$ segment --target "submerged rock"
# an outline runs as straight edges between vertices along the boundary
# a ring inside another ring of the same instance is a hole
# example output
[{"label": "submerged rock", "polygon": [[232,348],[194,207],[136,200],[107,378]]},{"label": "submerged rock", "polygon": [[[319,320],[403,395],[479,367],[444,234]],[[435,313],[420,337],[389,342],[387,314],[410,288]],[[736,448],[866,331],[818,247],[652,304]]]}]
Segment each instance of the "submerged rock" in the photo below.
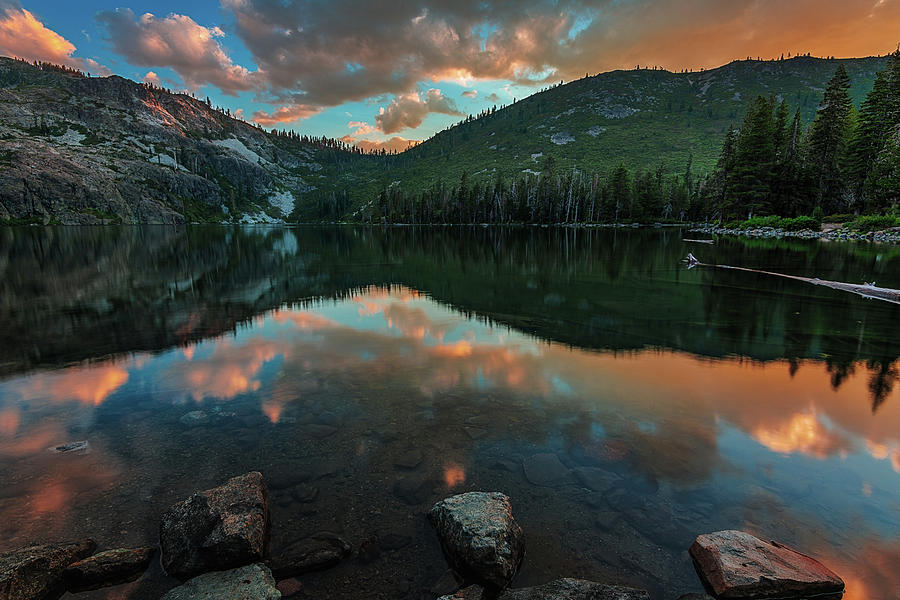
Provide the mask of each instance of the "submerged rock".
[{"label": "submerged rock", "polygon": [[448,498],[435,504],[429,512],[429,519],[436,531],[445,555],[450,565],[462,575],[496,588],[505,588],[514,576],[524,556],[525,547],[522,529],[513,517],[509,498],[500,492],[469,492]]},{"label": "submerged rock", "polygon": [[523,461],[524,472],[528,481],[535,485],[551,487],[556,487],[572,483],[574,481],[570,470],[562,464],[557,455],[552,453],[542,453],[533,455]]},{"label": "submerged rock", "polygon": [[35,545],[0,554],[0,597],[4,600],[39,600],[63,590],[62,573],[67,566],[92,554],[96,548],[96,543],[92,540],[86,539],[71,543]]},{"label": "submerged rock", "polygon": [[528,588],[512,589],[506,590],[497,600],[650,600],[648,593],[639,589],[615,585],[603,584],[585,580],[564,578],[542,585]]},{"label": "submerged rock", "polygon": [[279,600],[282,594],[276,587],[272,574],[266,566],[261,564],[254,564],[230,570],[207,573],[196,577],[169,591],[161,600]]},{"label": "submerged rock", "polygon": [[834,573],[816,560],[774,541],[770,542],[763,541],[748,533],[734,530],[727,530],[698,536],[690,548],[690,554],[694,560],[701,576],[718,599],[738,599],[803,598],[809,596],[840,593],[844,588],[844,582]]},{"label": "submerged rock", "polygon": [[231,479],[222,486],[194,494],[190,498],[171,507],[164,515],[160,527],[160,544],[162,552],[162,565],[168,574],[183,579],[207,571],[226,569],[263,560],[267,547],[269,521],[268,492],[262,476],[259,472],[252,472]]},{"label": "submerged rock", "polygon": [[209,416],[203,411],[197,410],[189,412],[182,416],[179,420],[180,423],[190,428],[204,424],[209,420]]},{"label": "submerged rock", "polygon": [[135,580],[146,571],[154,553],[154,548],[144,547],[132,549],[119,549],[104,551],[70,565],[64,570],[63,577],[68,591],[75,592],[97,589]]},{"label": "submerged rock", "polygon": [[649,596],[646,591],[628,587],[598,583],[585,580],[564,578],[542,585],[528,588],[508,589],[498,596],[492,595],[481,587],[476,585],[462,589],[451,595],[443,596],[438,600],[649,600]]},{"label": "submerged rock", "polygon": [[309,572],[327,569],[337,564],[352,552],[352,546],[346,540],[332,533],[322,532],[300,540],[291,544],[267,562],[277,580],[281,580]]}]

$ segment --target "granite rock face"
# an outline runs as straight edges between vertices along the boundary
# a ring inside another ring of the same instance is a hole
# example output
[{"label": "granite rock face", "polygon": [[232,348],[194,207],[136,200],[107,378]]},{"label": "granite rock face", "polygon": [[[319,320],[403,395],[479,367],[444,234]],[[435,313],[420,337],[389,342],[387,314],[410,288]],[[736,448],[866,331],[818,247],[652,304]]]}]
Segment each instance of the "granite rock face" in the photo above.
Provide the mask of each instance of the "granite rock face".
[{"label": "granite rock face", "polygon": [[96,549],[96,543],[92,540],[86,539],[77,542],[31,546],[0,554],[0,597],[4,600],[39,600],[63,590],[62,574],[67,566],[92,554]]},{"label": "granite rock face", "polygon": [[493,588],[505,588],[515,575],[524,555],[525,547],[522,529],[514,519],[509,498],[499,492],[470,492],[451,497],[436,503],[429,513],[429,519],[436,531],[446,558],[452,567],[464,576]]},{"label": "granite rock face", "polygon": [[283,596],[277,588],[273,576],[267,567],[261,564],[253,564],[230,570],[207,573],[196,577],[169,591],[161,600],[278,600]]},{"label": "granite rock face", "polygon": [[690,554],[694,560],[703,579],[717,598],[749,600],[780,598],[803,598],[817,595],[838,594],[844,590],[844,583],[839,576],[817,561],[777,542],[763,541],[748,533],[735,530],[726,530],[698,536],[690,548]]},{"label": "granite rock face", "polygon": [[155,552],[154,548],[145,547],[131,549],[127,548],[104,551],[77,562],[68,566],[63,573],[63,577],[67,590],[73,593],[101,588],[135,580],[146,571]]},{"label": "granite rock face", "polygon": [[162,552],[162,565],[168,574],[183,579],[208,571],[227,569],[261,561],[267,552],[269,522],[268,492],[262,475],[258,472],[251,472],[231,479],[221,486],[195,494],[170,508],[163,517],[160,527],[160,544]]}]

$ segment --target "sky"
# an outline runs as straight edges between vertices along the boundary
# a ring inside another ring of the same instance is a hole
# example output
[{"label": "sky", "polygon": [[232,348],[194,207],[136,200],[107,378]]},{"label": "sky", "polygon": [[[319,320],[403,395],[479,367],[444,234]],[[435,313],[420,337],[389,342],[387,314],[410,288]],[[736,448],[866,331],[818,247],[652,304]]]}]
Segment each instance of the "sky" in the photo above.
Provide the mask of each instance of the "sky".
[{"label": "sky", "polygon": [[499,0],[197,0],[193,2],[127,0],[0,0],[0,54],[69,65],[97,75],[113,74],[191,92],[269,129],[290,129],[302,134],[340,138],[367,148],[405,149],[413,141],[425,139],[468,115],[524,97],[547,85],[615,69],[656,66],[672,70],[710,68],[748,57],[774,58],[797,54],[844,57],[882,55],[894,50],[900,41],[900,0]]}]

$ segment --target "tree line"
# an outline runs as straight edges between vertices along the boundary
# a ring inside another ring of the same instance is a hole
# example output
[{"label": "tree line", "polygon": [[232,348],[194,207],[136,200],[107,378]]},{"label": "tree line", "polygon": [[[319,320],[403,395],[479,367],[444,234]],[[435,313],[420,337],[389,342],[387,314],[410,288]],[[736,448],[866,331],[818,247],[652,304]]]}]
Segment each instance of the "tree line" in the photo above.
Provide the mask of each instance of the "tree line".
[{"label": "tree line", "polygon": [[[551,155],[545,158],[540,171],[530,171],[509,179],[498,173],[490,180],[473,180],[465,172],[457,182],[438,181],[420,192],[407,192],[397,182],[383,187],[378,194],[351,217],[374,223],[573,223],[687,221],[727,221],[772,215],[784,217],[812,216],[817,219],[829,214],[887,214],[897,212],[900,204],[900,51],[891,54],[886,67],[878,73],[872,89],[858,110],[849,96],[850,79],[844,66],[840,64],[826,89],[815,118],[809,128],[802,125],[799,107],[793,110],[785,100],[761,96],[750,101],[741,127],[729,127],[716,167],[708,175],[694,173],[690,157],[682,173],[672,174],[661,166],[633,171],[621,165],[603,176],[573,168],[560,171]],[[321,214],[332,218],[348,205],[334,196],[319,203]]]}]

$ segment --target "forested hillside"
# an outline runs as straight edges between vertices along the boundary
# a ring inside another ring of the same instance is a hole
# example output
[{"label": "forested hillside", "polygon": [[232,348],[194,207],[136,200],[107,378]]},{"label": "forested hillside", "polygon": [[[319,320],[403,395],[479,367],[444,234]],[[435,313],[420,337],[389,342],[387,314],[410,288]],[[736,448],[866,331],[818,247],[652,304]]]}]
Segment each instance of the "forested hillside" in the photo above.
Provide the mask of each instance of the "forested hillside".
[{"label": "forested hillside", "polygon": [[[777,126],[780,137],[790,128],[792,145],[802,138],[804,164],[825,164],[808,151],[807,135],[820,111],[826,87],[840,66],[847,76],[841,80],[843,141],[859,126],[884,132],[883,102],[866,101],[857,120],[857,111],[888,62],[888,57],[834,60],[803,56],[773,61],[742,60],[709,71],[675,73],[654,69],[617,70],[561,84],[468,118],[400,155],[366,154],[335,140],[262,130],[201,99],[116,77],[95,78],[67,69],[0,58],[0,222],[256,222],[348,220],[374,222],[570,222],[726,219],[774,213],[790,216],[808,214],[818,205],[825,211],[884,212],[892,207],[891,160],[874,160],[882,152],[870,136],[854,150],[852,169],[844,146],[829,155],[841,169],[813,174],[804,166],[792,187],[818,185],[814,198],[794,196],[788,205],[783,198],[789,190],[768,188],[785,176],[784,140],[771,133],[761,149],[748,146],[751,130]],[[876,86],[880,95],[897,96],[883,75]],[[759,150],[765,177],[750,173]],[[852,172],[852,187],[835,186],[834,177],[842,181]],[[860,171],[877,165],[878,177]],[[815,146],[824,152],[829,133]]]}]

